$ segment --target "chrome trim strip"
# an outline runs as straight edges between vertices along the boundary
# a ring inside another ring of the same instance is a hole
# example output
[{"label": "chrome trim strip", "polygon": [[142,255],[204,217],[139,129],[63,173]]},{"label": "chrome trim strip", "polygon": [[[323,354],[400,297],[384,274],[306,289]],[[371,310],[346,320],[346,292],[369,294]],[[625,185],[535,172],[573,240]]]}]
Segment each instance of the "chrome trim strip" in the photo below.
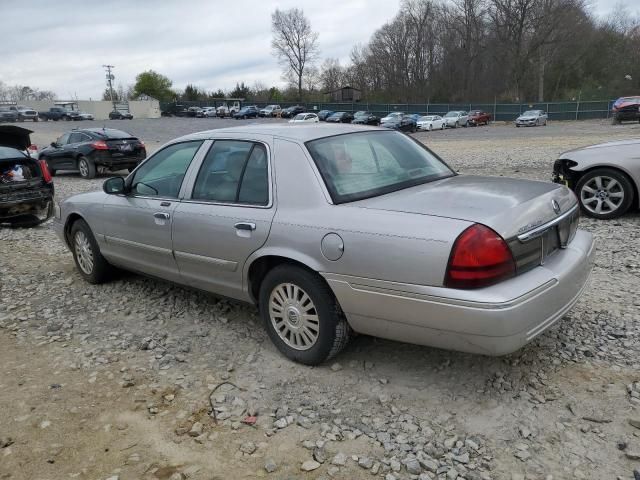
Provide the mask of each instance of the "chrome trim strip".
[{"label": "chrome trim strip", "polygon": [[115,244],[130,247],[136,248],[153,252],[167,255],[172,257],[172,250],[150,245],[137,242],[120,238],[108,236],[105,235],[104,238],[107,243]]},{"label": "chrome trim strip", "polygon": [[203,256],[186,252],[174,251],[174,254],[177,260],[183,260],[196,263],[205,263],[226,271],[233,272],[237,270],[238,263],[233,261],[226,260],[212,257]]},{"label": "chrome trim strip", "polygon": [[393,282],[384,281],[386,287],[379,287],[357,283],[358,279],[366,281],[367,279],[356,277],[349,277],[338,274],[320,273],[331,286],[331,282],[340,282],[345,283],[350,286],[353,290],[401,298],[412,299],[425,302],[437,303],[447,305],[467,307],[471,308],[497,310],[507,309],[524,302],[553,287],[558,283],[558,279],[552,279],[520,296],[505,302],[481,302],[451,298],[391,288],[396,286],[402,288],[403,284],[397,284]]},{"label": "chrome trim strip", "polygon": [[546,232],[550,228],[561,222],[576,212],[578,208],[578,203],[573,208],[556,218],[527,232],[517,236],[517,238],[520,242],[525,243],[533,239],[537,238]]}]

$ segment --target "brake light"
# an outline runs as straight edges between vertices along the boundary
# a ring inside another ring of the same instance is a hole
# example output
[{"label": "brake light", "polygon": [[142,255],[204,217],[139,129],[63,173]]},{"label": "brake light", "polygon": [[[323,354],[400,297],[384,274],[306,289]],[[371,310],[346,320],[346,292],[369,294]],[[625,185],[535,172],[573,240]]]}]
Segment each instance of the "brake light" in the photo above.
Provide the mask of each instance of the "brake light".
[{"label": "brake light", "polygon": [[91,145],[94,149],[99,150],[108,150],[109,148],[105,141],[101,140],[100,140],[93,142]]},{"label": "brake light", "polygon": [[506,242],[494,230],[479,224],[474,224],[461,233],[454,243],[448,265],[444,283],[447,288],[469,289],[485,287],[514,276],[516,271],[513,256]]},{"label": "brake light", "polygon": [[141,140],[139,140],[139,144],[141,147],[145,147],[145,143]]},{"label": "brake light", "polygon": [[30,146],[29,144],[28,150],[31,152],[37,151],[38,149],[37,145],[33,144],[31,144]]},{"label": "brake light", "polygon": [[47,164],[45,160],[39,160],[40,165],[42,173],[43,179],[46,183],[51,183],[52,181],[52,177]]}]

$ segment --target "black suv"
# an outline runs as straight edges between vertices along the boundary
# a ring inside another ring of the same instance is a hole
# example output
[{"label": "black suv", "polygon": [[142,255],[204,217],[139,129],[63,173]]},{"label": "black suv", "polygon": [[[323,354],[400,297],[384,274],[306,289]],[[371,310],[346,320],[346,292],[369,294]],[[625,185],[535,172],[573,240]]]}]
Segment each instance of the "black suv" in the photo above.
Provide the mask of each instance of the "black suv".
[{"label": "black suv", "polygon": [[305,108],[299,105],[295,105],[297,106],[292,106],[282,110],[281,115],[282,118],[292,118],[296,116],[296,115],[300,113],[304,113],[306,110]]},{"label": "black suv", "polygon": [[39,158],[45,160],[52,175],[59,170],[78,170],[81,177],[89,179],[95,177],[97,173],[127,169],[131,172],[146,156],[146,150],[143,142],[130,134],[116,129],[104,128],[91,128],[87,129],[76,129],[65,133],[49,146],[41,151]]},{"label": "black suv", "polygon": [[37,225],[45,221],[52,216],[54,189],[52,179],[45,162],[39,161],[28,154],[30,143],[30,130],[15,126],[0,126],[0,225],[8,225],[14,227],[29,227]]},{"label": "black suv", "polygon": [[109,112],[109,119],[114,120],[116,120],[133,119],[133,115],[131,113],[117,110],[116,110]]}]

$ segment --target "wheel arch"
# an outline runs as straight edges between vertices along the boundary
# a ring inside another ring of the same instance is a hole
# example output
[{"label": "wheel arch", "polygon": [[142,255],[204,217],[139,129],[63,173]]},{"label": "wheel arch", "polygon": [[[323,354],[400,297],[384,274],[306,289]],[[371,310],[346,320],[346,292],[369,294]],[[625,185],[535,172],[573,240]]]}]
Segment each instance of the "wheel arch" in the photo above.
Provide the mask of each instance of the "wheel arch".
[{"label": "wheel arch", "polygon": [[326,281],[323,276],[318,273],[323,270],[321,265],[313,259],[305,255],[288,252],[274,251],[270,252],[265,252],[248,261],[245,266],[244,278],[246,278],[245,287],[250,298],[253,303],[258,304],[260,286],[268,272],[274,268],[281,265],[291,265],[299,267],[317,275],[326,283]]},{"label": "wheel arch", "polygon": [[631,174],[623,168],[617,165],[601,164],[596,165],[590,165],[582,170],[575,170],[576,166],[569,169],[573,174],[571,179],[575,189],[581,178],[593,171],[601,169],[606,169],[613,170],[624,176],[630,183],[632,187],[634,198],[633,196],[632,208],[636,208],[640,207],[639,189],[638,185]]},{"label": "wheel arch", "polygon": [[63,231],[64,231],[64,237],[68,248],[71,248],[71,243],[70,239],[71,231],[73,225],[76,221],[81,220],[86,221],[83,216],[76,212],[74,212],[69,214],[66,218]]}]

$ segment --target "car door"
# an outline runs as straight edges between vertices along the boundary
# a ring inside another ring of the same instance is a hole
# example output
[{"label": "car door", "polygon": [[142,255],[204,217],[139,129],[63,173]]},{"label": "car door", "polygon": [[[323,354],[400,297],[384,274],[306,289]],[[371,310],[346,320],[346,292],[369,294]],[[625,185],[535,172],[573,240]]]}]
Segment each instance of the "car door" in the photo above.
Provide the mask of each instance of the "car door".
[{"label": "car door", "polygon": [[89,136],[81,132],[72,132],[66,145],[63,146],[65,162],[68,161],[70,165],[66,168],[71,168],[76,169],[77,165],[76,161],[78,156],[80,152],[79,151],[82,144],[90,140]]},{"label": "car door", "polygon": [[48,164],[52,169],[56,170],[75,169],[75,163],[67,147],[69,143],[71,135],[71,132],[62,134],[56,141],[55,145],[48,148],[46,152],[46,156],[48,160]]},{"label": "car door", "polygon": [[243,267],[248,257],[266,242],[275,210],[272,192],[269,150],[265,143],[225,139],[215,141],[199,167],[190,195],[179,204],[174,212],[173,233],[174,254],[182,277],[190,286],[235,298],[242,298]]},{"label": "car door", "polygon": [[172,236],[173,213],[180,201],[183,182],[189,166],[204,142],[199,140],[182,142],[169,145],[156,153],[143,163],[127,180],[128,195],[108,195],[103,207],[103,226],[105,245],[102,252],[107,259],[126,268],[173,281],[182,282],[172,251]]}]

